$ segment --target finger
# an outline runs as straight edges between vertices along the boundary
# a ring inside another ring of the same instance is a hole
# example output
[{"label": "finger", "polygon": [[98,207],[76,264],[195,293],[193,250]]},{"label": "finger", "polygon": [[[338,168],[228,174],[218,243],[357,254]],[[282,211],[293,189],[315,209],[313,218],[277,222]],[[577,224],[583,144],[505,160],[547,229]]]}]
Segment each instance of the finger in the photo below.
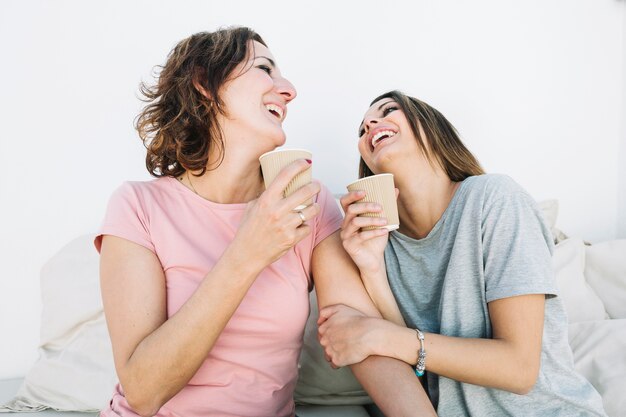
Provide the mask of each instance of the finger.
[{"label": "finger", "polygon": [[266,192],[275,197],[282,197],[284,191],[296,175],[311,168],[311,160],[299,159],[288,165],[282,169],[272,182],[268,188],[267,186]]},{"label": "finger", "polygon": [[387,219],[383,217],[372,217],[360,216],[362,217],[357,217],[352,220],[351,226],[359,229],[369,227],[373,227],[380,228],[387,225]]},{"label": "finger", "polygon": [[318,340],[323,341],[320,339],[322,339],[326,331],[328,326],[328,323],[325,318],[320,324],[320,320],[318,317]]},{"label": "finger", "polygon": [[287,197],[286,197],[284,201],[284,205],[290,210],[303,205],[310,205],[309,203],[321,190],[321,185],[317,182],[311,182],[311,183],[304,185]]},{"label": "finger", "polygon": [[359,203],[354,203],[350,205],[347,209],[346,216],[351,215],[357,216],[362,214],[371,213],[377,213],[382,211],[382,207],[380,204],[371,202],[363,202]]},{"label": "finger", "polygon": [[[357,232],[358,228],[351,227],[350,225],[354,218],[355,218],[362,214],[369,213],[377,213],[382,211],[382,206],[376,203],[353,203],[347,207],[342,225],[342,230],[349,230],[349,236]],[[341,236],[345,240],[345,236]]]},{"label": "finger", "polygon": [[347,194],[343,195],[340,199],[340,203],[342,208],[344,212],[345,213],[349,205],[364,198],[366,194],[365,191],[360,190],[358,191],[354,191],[350,192]]},{"label": "finger", "polygon": [[320,326],[322,326],[327,320],[327,318],[325,317],[318,317],[317,321],[318,329],[318,334],[320,331]]},{"label": "finger", "polygon": [[315,203],[301,210],[294,211],[290,210],[287,215],[292,221],[293,227],[300,227],[310,220],[314,219],[320,212],[320,208],[319,204]]},{"label": "finger", "polygon": [[397,201],[400,192],[401,191],[397,188],[395,188],[395,193],[396,199]]},{"label": "finger", "polygon": [[301,210],[298,211],[303,214],[304,220],[305,218],[304,222],[307,222],[313,219],[319,214],[321,209],[319,204],[318,203],[314,203]]},{"label": "finger", "polygon": [[319,312],[319,315],[318,324],[322,318],[325,320],[329,319],[330,317],[338,311],[338,305],[333,305],[322,308]]},{"label": "finger", "polygon": [[385,228],[381,228],[379,229],[363,231],[359,233],[358,237],[361,242],[365,242],[365,241],[383,236],[389,234],[389,230]]},{"label": "finger", "polygon": [[342,241],[345,241],[354,237],[360,232],[362,228],[370,227],[381,228],[387,224],[387,219],[379,217],[359,216],[361,217],[353,217],[349,222],[345,220],[342,224],[342,230],[340,234]]}]

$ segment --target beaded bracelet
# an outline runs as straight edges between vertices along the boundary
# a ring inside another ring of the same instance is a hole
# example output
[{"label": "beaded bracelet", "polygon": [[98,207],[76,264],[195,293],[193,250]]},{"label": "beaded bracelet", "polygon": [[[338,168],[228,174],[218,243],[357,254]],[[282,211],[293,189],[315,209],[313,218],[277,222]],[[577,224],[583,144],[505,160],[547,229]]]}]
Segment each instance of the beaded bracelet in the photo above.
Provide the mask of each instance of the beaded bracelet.
[{"label": "beaded bracelet", "polygon": [[417,337],[420,343],[420,347],[418,351],[418,358],[417,363],[415,367],[415,374],[419,377],[423,376],[425,371],[425,366],[426,352],[424,348],[424,335],[418,328],[415,329]]}]

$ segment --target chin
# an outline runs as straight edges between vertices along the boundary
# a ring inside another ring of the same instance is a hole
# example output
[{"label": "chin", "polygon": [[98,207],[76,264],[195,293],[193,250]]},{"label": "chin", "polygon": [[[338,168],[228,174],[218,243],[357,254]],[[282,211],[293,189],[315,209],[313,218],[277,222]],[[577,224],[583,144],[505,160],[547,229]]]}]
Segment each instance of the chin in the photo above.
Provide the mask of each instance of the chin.
[{"label": "chin", "polygon": [[372,165],[376,167],[379,171],[384,172],[389,172],[388,169],[393,168],[394,162],[394,156],[392,152],[380,152],[372,161]]},{"label": "chin", "polygon": [[273,143],[275,144],[275,147],[283,146],[286,142],[286,135],[282,128],[279,134],[275,134],[272,138]]}]

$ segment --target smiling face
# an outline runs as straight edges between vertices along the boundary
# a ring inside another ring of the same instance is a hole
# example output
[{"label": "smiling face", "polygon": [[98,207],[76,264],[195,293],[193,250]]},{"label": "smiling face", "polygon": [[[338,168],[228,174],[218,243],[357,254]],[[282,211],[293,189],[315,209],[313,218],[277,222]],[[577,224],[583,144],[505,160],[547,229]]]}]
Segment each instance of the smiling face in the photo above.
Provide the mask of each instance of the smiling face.
[{"label": "smiling face", "polygon": [[285,134],[282,127],[282,123],[287,115],[287,104],[296,97],[296,90],[290,82],[284,78],[275,63],[275,59],[267,47],[256,41],[250,41],[248,47],[248,57],[234,69],[229,79],[221,89],[219,95],[225,107],[226,115],[219,118],[219,124],[225,133],[225,146],[238,145],[252,146],[259,155],[285,143]]},{"label": "smiling face", "polygon": [[359,128],[359,140],[358,147],[362,158],[374,174],[385,172],[393,172],[393,168],[408,157],[418,157],[425,159],[409,123],[402,109],[393,98],[384,98],[373,103],[366,113],[362,123]]}]

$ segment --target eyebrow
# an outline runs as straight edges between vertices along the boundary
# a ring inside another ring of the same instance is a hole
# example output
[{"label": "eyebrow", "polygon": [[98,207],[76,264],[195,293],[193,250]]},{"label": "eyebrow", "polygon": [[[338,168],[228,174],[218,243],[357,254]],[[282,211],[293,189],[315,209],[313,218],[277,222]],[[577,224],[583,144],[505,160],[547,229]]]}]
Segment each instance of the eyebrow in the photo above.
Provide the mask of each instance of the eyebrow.
[{"label": "eyebrow", "polygon": [[[377,111],[380,111],[382,107],[391,102],[393,102],[396,100],[391,99],[390,100],[383,103],[377,108]],[[360,126],[359,124],[358,132],[359,136],[361,136],[360,134],[363,127],[364,119],[361,122]]]},{"label": "eyebrow", "polygon": [[274,60],[265,56],[255,56],[254,60],[261,58],[263,58],[270,62],[270,64],[274,67],[276,67]]}]

